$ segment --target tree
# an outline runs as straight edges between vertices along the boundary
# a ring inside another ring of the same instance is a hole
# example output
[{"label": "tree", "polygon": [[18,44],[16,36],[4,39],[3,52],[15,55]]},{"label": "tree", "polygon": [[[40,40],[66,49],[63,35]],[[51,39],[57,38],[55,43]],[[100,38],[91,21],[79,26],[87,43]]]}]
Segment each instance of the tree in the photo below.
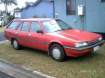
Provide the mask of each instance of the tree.
[{"label": "tree", "polygon": [[0,4],[4,4],[5,10],[6,15],[8,12],[8,6],[13,4],[16,5],[17,5],[17,1],[15,0],[0,0]]},{"label": "tree", "polygon": [[4,20],[4,24],[5,26],[8,22],[9,21],[8,18],[9,14],[8,16],[8,6],[13,4],[16,5],[17,5],[17,1],[15,0],[0,0],[0,4],[4,4],[5,10]]}]

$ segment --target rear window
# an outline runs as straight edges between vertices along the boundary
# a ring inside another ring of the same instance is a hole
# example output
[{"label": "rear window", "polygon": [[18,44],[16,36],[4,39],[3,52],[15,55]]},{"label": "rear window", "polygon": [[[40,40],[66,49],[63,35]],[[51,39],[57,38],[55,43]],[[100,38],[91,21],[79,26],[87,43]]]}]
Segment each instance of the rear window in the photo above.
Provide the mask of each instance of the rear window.
[{"label": "rear window", "polygon": [[8,29],[16,29],[19,24],[20,23],[15,21],[11,23],[8,27]]},{"label": "rear window", "polygon": [[21,32],[22,31],[27,31],[28,32],[29,31],[30,23],[31,22],[24,22],[22,26]]}]

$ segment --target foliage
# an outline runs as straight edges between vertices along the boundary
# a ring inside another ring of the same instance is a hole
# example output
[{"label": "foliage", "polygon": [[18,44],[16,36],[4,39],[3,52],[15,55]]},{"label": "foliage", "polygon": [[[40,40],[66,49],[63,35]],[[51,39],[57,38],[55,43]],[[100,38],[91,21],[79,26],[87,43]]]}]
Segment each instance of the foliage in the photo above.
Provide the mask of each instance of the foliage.
[{"label": "foliage", "polygon": [[9,22],[13,20],[15,17],[13,15],[9,15],[11,16],[8,16],[8,20]]},{"label": "foliage", "polygon": [[11,4],[17,5],[17,4],[16,0],[0,0],[0,4],[4,4],[5,8],[5,12],[8,13],[8,5],[13,5]]},{"label": "foliage", "polygon": [[1,3],[8,5],[14,4],[17,5],[16,0],[0,0]]}]

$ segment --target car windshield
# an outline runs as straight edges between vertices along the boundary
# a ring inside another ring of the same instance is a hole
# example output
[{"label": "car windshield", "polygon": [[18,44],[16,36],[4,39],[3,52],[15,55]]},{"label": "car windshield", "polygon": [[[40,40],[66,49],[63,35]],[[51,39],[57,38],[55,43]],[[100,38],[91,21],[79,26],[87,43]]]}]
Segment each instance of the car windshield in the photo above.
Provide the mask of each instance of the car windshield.
[{"label": "car windshield", "polygon": [[65,30],[72,29],[72,27],[61,20],[51,20],[49,21],[44,21],[43,24],[46,32],[55,32]]}]

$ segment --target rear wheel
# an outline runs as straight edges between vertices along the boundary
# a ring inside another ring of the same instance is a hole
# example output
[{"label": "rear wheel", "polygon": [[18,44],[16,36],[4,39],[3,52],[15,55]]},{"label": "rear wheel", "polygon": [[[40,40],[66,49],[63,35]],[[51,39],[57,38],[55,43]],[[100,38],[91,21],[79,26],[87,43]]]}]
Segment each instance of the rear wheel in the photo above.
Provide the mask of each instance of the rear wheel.
[{"label": "rear wheel", "polygon": [[54,60],[59,61],[61,62],[65,60],[66,56],[66,55],[62,46],[58,44],[54,44],[50,47],[49,51],[51,56]]},{"label": "rear wheel", "polygon": [[14,49],[19,50],[20,48],[20,46],[17,40],[15,40],[15,39],[11,41],[11,43]]}]

